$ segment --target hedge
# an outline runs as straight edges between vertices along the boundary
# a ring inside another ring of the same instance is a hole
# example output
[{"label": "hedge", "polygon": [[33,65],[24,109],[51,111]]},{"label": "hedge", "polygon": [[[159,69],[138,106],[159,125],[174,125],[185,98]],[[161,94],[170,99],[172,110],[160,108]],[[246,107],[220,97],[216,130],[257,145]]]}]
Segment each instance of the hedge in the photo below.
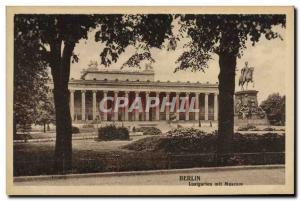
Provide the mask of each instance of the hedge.
[{"label": "hedge", "polygon": [[72,134],[76,134],[80,133],[80,131],[78,127],[72,126]]},{"label": "hedge", "polygon": [[123,127],[117,127],[114,125],[110,125],[108,126],[102,127],[98,129],[98,139],[101,140],[129,140],[129,130],[127,128]]},{"label": "hedge", "polygon": [[[202,131],[195,129],[181,129],[181,134],[178,128],[171,131],[169,131],[167,136],[155,136],[141,139],[126,146],[124,148],[137,151],[161,151],[167,153],[210,153],[215,153],[217,150],[217,140],[218,136],[216,132],[212,134],[208,134]],[[245,134],[235,133],[233,137],[233,141],[231,145],[233,153],[245,153],[268,152],[285,152],[285,135],[273,133],[266,133],[261,135],[255,134]]]},{"label": "hedge", "polygon": [[162,134],[161,130],[155,127],[141,127],[136,129],[135,128],[135,132],[143,132],[143,135],[158,135]]}]

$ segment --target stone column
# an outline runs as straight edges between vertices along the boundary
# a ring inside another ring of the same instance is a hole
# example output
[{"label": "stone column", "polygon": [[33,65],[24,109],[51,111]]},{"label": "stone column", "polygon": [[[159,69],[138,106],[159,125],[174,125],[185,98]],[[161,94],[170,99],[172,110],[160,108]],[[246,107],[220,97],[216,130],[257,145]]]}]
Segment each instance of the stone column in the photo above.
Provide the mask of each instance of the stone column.
[{"label": "stone column", "polygon": [[197,91],[195,94],[195,111],[196,109],[195,116],[195,120],[197,120],[198,122],[199,118],[199,112],[200,114],[199,105],[199,94]]},{"label": "stone column", "polygon": [[205,120],[208,120],[208,97],[209,93],[205,93]]},{"label": "stone column", "polygon": [[[148,102],[150,92],[147,91],[146,94],[146,98],[145,103],[146,106],[147,105],[147,100]],[[146,112],[146,121],[149,121],[149,111],[145,111]],[[145,106],[145,110],[146,110],[147,107]]]},{"label": "stone column", "polygon": [[96,99],[96,95],[97,91],[95,90],[94,89],[93,94],[92,106],[93,120],[96,120],[97,116],[97,108]]},{"label": "stone column", "polygon": [[186,98],[185,102],[186,106],[185,116],[185,120],[188,121],[189,119],[189,94],[191,93],[187,92],[186,94]]},{"label": "stone column", "polygon": [[72,122],[74,119],[74,96],[75,90],[70,90],[70,111]]},{"label": "stone column", "polygon": [[179,120],[179,107],[180,99],[179,94],[181,93],[176,93],[176,102],[175,106],[176,114],[176,120]]},{"label": "stone column", "polygon": [[86,118],[85,120],[86,115],[86,111],[85,98],[85,92],[87,91],[83,90],[81,91],[82,105],[82,121],[83,119],[85,122]]},{"label": "stone column", "polygon": [[166,120],[168,121],[170,118],[170,106],[168,105],[170,100],[170,93],[168,92],[166,92],[166,109],[165,107],[166,111]]},{"label": "stone column", "polygon": [[[139,109],[136,109],[135,112],[135,121],[139,121]],[[139,96],[139,92],[136,91],[135,94],[135,101],[138,96]]]},{"label": "stone column", "polygon": [[[155,110],[156,114],[155,112],[156,115],[156,119],[155,117],[156,121],[159,121],[160,117],[159,119],[160,115],[159,105],[160,105],[159,103],[156,107],[156,112]],[[159,99],[159,92],[156,92],[156,99]]]},{"label": "stone column", "polygon": [[118,96],[118,91],[114,91],[114,99],[113,104],[114,102],[113,107],[114,121],[118,121],[118,112],[115,111],[116,107],[116,103]]},{"label": "stone column", "polygon": [[[103,121],[107,121],[107,112],[103,112]],[[107,95],[108,91],[103,91],[103,99],[106,99],[107,97]],[[107,109],[107,99],[104,103],[104,109]]]},{"label": "stone column", "polygon": [[125,109],[124,113],[125,111],[125,121],[128,121],[129,119],[128,112],[129,98],[129,92],[127,91],[125,91],[125,98],[128,100],[128,104],[126,105],[124,111]]},{"label": "stone column", "polygon": [[217,121],[218,119],[218,93],[214,93],[214,120]]}]

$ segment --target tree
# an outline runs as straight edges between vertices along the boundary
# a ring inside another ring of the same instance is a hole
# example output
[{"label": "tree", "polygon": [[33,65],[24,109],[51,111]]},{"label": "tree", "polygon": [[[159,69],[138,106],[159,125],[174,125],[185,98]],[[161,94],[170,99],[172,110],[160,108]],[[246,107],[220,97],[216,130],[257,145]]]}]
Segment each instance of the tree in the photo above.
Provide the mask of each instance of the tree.
[{"label": "tree", "polygon": [[55,123],[55,110],[54,106],[53,99],[54,98],[50,97],[50,91],[49,93],[47,89],[47,96],[44,98],[40,98],[38,104],[36,108],[36,113],[34,119],[35,121],[33,122],[37,125],[43,125],[44,129],[44,134],[46,131],[46,125],[50,126],[48,125],[51,123]]},{"label": "tree", "polygon": [[[45,84],[48,78],[47,67],[46,62],[42,58],[42,53],[39,49],[40,44],[31,29],[22,30],[21,34],[21,27],[15,25],[14,30],[14,83],[13,104],[14,110],[13,128],[14,137],[16,136],[17,128],[23,132],[28,132],[30,128],[32,123],[34,123],[34,117],[37,111],[37,106],[40,99],[46,97],[47,93],[46,91],[47,87]],[[23,23],[22,19],[15,19],[16,24]]]},{"label": "tree", "polygon": [[[41,52],[41,58],[37,59],[37,61],[45,63],[50,66],[54,87],[53,92],[54,96],[56,126],[55,164],[54,165],[58,173],[64,173],[71,169],[72,151],[72,138],[71,120],[69,106],[69,98],[68,83],[69,79],[71,56],[74,60],[79,59],[73,54],[73,50],[77,41],[82,38],[87,38],[87,33],[90,27],[95,27],[93,16],[67,15],[21,15],[15,15],[15,26],[19,30],[14,33],[21,36],[29,31],[33,37],[26,39],[25,37],[24,42],[38,41],[38,49],[28,50],[32,55],[36,54],[37,50]],[[17,55],[17,59],[24,59],[22,58]],[[31,59],[28,55],[25,59]],[[19,49],[18,45],[15,49]]]},{"label": "tree", "polygon": [[218,134],[218,152],[220,156],[231,152],[231,146],[234,129],[234,120],[233,97],[235,89],[235,80],[236,62],[237,58],[242,56],[244,48],[245,49],[248,38],[252,41],[252,45],[255,45],[260,39],[264,35],[266,39],[282,38],[279,34],[273,31],[272,28],[275,25],[280,25],[285,28],[286,20],[285,15],[185,15],[180,16],[181,28],[180,32],[185,32],[191,37],[192,41],[186,45],[190,50],[185,52],[178,58],[179,67],[175,70],[184,70],[188,69],[205,71],[203,70],[208,67],[207,62],[212,58],[211,55],[216,53],[219,57],[219,64],[220,70],[219,77],[219,95]]},{"label": "tree", "polygon": [[275,93],[270,95],[269,95],[266,100],[265,100],[261,103],[260,107],[266,112],[268,119],[272,125],[285,125],[285,96],[280,96],[279,93]]},{"label": "tree", "polygon": [[[99,30],[95,36],[95,40],[105,43],[107,47],[105,47],[100,55],[102,64],[109,66],[112,62],[116,62],[119,54],[125,51],[125,48],[130,45],[135,45],[137,41],[143,43],[150,47],[159,47],[164,40],[171,31],[172,16],[166,15],[71,15],[36,15],[20,14],[15,16],[15,27],[19,27],[17,34],[22,35],[29,31],[33,34],[31,40],[39,41],[39,48],[43,53],[41,61],[47,63],[50,67],[53,80],[54,90],[53,88],[56,119],[56,130],[55,161],[54,168],[59,173],[66,173],[71,170],[72,162],[72,129],[69,105],[69,93],[68,86],[71,60],[75,63],[79,58],[73,52],[75,45],[82,39],[87,39],[89,30],[94,28],[98,25]],[[26,38],[23,42],[28,42]]]}]

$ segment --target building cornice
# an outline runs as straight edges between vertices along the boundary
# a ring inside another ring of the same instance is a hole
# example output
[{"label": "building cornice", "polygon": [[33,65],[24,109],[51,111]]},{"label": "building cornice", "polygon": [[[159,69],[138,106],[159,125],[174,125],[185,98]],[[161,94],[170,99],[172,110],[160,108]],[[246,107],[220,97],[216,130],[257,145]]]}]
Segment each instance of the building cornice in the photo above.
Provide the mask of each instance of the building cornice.
[{"label": "building cornice", "polygon": [[107,74],[105,75],[112,74],[123,74],[125,73],[129,75],[154,75],[154,71],[126,71],[126,72],[118,70],[85,70],[82,75],[81,78],[83,78],[88,74]]},{"label": "building cornice", "polygon": [[[102,90],[111,91],[135,91],[150,92],[154,91],[161,92],[178,92],[183,93],[187,92],[196,93],[218,93],[218,83],[207,83],[193,82],[195,83],[189,82],[181,82],[157,81],[153,82],[149,81],[128,81],[96,80],[69,80],[69,90],[95,90],[104,91]],[[50,87],[54,85],[50,83]]]},{"label": "building cornice", "polygon": [[69,83],[71,85],[77,84],[82,85],[120,85],[137,86],[141,85],[148,86],[169,86],[192,87],[214,87],[212,88],[218,87],[218,83],[212,83],[206,82],[208,83],[194,82],[185,82],[177,81],[179,82],[163,81],[137,81],[132,81],[112,80],[70,80]]}]

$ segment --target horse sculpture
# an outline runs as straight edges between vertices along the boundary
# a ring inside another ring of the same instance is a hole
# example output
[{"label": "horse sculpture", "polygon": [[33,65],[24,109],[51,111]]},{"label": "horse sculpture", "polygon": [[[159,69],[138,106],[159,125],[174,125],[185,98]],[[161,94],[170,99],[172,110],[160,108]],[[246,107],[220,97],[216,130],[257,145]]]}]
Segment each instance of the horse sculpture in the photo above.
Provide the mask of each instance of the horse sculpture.
[{"label": "horse sculpture", "polygon": [[245,62],[245,67],[241,69],[241,74],[239,80],[239,86],[241,86],[241,89],[244,90],[244,86],[246,83],[246,88],[247,90],[248,84],[249,82],[253,83],[253,88],[254,86],[253,75],[254,67],[248,67],[248,62]]}]

